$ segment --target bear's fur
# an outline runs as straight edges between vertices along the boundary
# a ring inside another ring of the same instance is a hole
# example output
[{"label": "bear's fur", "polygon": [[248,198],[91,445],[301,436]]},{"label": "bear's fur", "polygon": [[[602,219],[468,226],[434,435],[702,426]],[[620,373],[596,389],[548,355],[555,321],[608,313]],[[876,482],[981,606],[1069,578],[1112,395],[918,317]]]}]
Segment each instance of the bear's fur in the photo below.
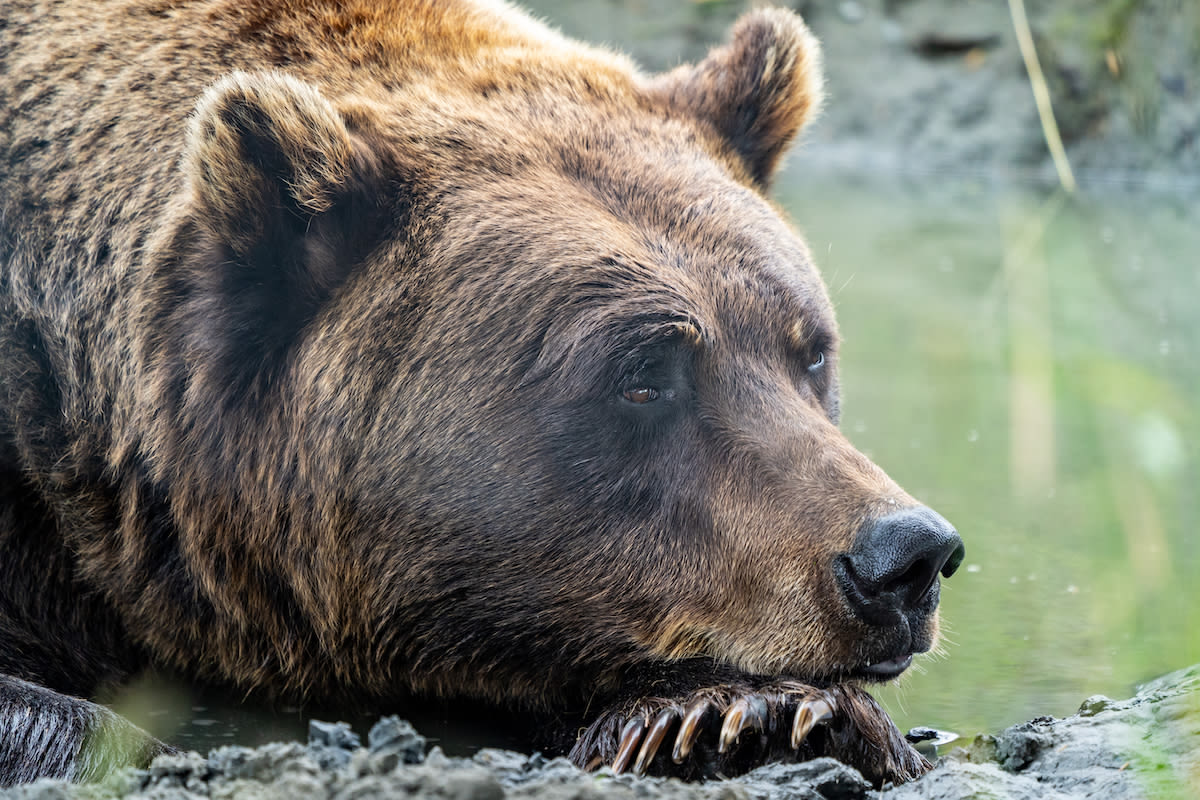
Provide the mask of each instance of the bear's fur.
[{"label": "bear's fur", "polygon": [[[639,699],[792,677],[820,687],[862,677],[863,668],[933,646],[937,582],[902,624],[878,624],[851,609],[831,565],[878,519],[917,504],[837,431],[837,333],[830,304],[807,248],[764,196],[783,151],[821,104],[819,47],[797,17],[781,9],[751,12],[703,63],[645,77],[620,56],[569,41],[500,2],[456,0],[7,0],[0,37],[0,672],[87,697],[153,663],[202,681],[296,699],[382,704],[413,695],[465,697],[553,712],[638,708]],[[910,772],[863,759],[882,778]]]}]

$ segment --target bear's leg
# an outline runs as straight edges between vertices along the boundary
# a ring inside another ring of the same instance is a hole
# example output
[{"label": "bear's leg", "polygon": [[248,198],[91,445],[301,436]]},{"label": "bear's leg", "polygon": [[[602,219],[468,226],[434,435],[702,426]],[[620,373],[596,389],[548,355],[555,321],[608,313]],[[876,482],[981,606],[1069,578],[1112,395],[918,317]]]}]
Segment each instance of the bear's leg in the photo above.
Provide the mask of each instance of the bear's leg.
[{"label": "bear's leg", "polygon": [[52,511],[22,470],[14,447],[4,439],[5,420],[0,412],[0,632],[0,674],[14,676],[67,694],[86,697],[122,682],[146,666],[146,656],[130,642],[117,613],[104,596],[79,580],[74,556]]},{"label": "bear's leg", "polygon": [[0,787],[7,787],[45,777],[60,778],[80,782],[98,780],[113,770],[127,766],[145,767],[156,756],[174,750],[102,706],[81,699],[66,696],[10,676],[0,675]]},{"label": "bear's leg", "polygon": [[50,511],[21,473],[12,450],[0,436],[0,787],[44,777],[92,780],[117,766],[145,763],[166,747],[104,707],[39,686],[43,684],[74,694],[88,694],[123,680],[142,666],[142,655],[127,643],[115,613],[103,598],[79,583],[74,574],[72,559]]}]

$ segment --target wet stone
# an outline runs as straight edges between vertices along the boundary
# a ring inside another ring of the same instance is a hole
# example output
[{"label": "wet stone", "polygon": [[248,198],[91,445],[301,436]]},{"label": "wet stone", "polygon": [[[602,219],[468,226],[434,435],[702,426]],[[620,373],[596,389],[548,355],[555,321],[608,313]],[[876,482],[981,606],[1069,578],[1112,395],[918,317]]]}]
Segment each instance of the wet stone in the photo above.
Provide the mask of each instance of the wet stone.
[{"label": "wet stone", "polygon": [[249,780],[264,783],[275,781],[286,773],[295,772],[314,774],[320,771],[320,766],[309,754],[308,749],[297,742],[278,744],[270,744],[254,749],[243,747],[223,747],[213,751],[209,758],[209,768],[214,773],[221,773],[229,778]]},{"label": "wet stone", "polygon": [[858,771],[831,758],[818,758],[806,762],[783,764],[779,763],[762,766],[735,780],[745,786],[751,796],[772,800],[791,800],[795,798],[819,798],[823,800],[861,800],[868,797],[871,786]]},{"label": "wet stone", "polygon": [[338,770],[347,766],[353,752],[361,747],[361,740],[346,723],[328,723],[312,720],[309,725],[308,750],[312,757],[323,770]]},{"label": "wet stone", "polygon": [[196,753],[187,753],[183,754],[159,756],[145,772],[147,785],[155,783],[170,782],[185,782],[193,778],[205,781],[211,772],[208,761]]},{"label": "wet stone", "polygon": [[445,795],[454,800],[503,800],[504,791],[499,782],[485,770],[465,770],[454,773],[445,781],[444,789]]},{"label": "wet stone", "polygon": [[310,747],[329,747],[352,751],[361,746],[360,737],[345,722],[329,723],[311,719],[309,726],[309,733],[308,742]]},{"label": "wet stone", "polygon": [[1043,729],[1050,718],[1038,718],[1038,719],[1010,728],[1005,735],[997,739],[995,758],[1003,769],[1013,772],[1020,771],[1029,765],[1045,750],[1054,745],[1054,738]]},{"label": "wet stone", "polygon": [[549,760],[539,753],[528,755],[495,748],[483,748],[473,756],[472,762],[489,770],[506,787],[519,785],[535,778],[541,780],[553,780],[575,779],[580,773],[579,769],[564,758]]},{"label": "wet stone", "polygon": [[1078,712],[1081,716],[1093,716],[1103,711],[1107,710],[1113,705],[1113,701],[1109,698],[1103,695],[1094,695],[1084,700],[1081,705]]},{"label": "wet stone", "polygon": [[418,764],[425,760],[425,738],[416,732],[411,723],[391,715],[382,719],[373,726],[368,735],[368,747],[372,755],[395,754],[401,764]]}]

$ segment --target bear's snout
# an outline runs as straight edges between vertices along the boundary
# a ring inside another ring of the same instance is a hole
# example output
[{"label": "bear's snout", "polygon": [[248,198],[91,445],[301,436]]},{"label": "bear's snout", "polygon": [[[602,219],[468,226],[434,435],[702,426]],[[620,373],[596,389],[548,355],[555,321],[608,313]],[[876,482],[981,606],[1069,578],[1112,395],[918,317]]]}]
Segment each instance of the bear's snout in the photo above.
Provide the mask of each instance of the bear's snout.
[{"label": "bear's snout", "polygon": [[948,521],[927,507],[917,505],[868,522],[859,533],[852,549],[835,559],[834,574],[854,614],[870,625],[891,626],[914,616],[922,618],[932,614],[938,602],[937,580],[939,573],[948,578],[956,571],[964,556],[964,545],[956,530]]}]

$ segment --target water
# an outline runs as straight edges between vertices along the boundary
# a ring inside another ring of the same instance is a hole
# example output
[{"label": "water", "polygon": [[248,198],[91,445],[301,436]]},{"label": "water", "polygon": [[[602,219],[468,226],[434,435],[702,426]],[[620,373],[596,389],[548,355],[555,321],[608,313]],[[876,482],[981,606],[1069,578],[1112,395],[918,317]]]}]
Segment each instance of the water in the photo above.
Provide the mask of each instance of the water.
[{"label": "water", "polygon": [[1172,199],[1118,198],[1072,200],[942,178],[934,188],[814,179],[796,167],[780,180],[778,197],[805,233],[837,304],[843,333],[844,431],[908,490],[955,522],[967,544],[965,567],[942,588],[947,646],[880,696],[902,728],[922,723],[974,735],[1043,714],[1068,715],[1091,693],[1126,696],[1137,682],[1200,661],[1200,498],[1200,225],[1195,203]]}]

